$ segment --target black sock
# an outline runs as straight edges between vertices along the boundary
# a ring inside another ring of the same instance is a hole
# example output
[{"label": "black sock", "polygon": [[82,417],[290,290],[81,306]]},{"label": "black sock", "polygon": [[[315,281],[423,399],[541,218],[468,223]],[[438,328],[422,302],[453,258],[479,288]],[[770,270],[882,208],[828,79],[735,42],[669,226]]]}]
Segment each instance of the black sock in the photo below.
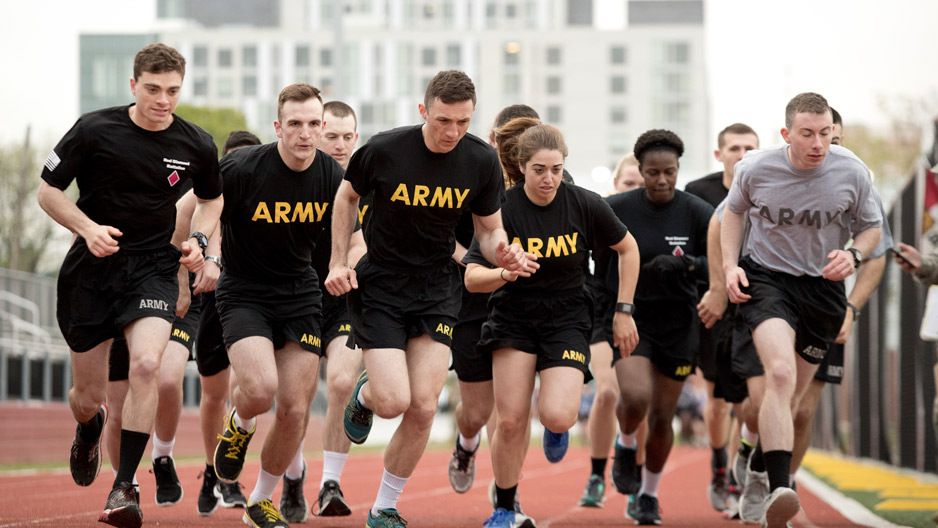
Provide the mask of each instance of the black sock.
[{"label": "black sock", "polygon": [[516,485],[506,489],[496,486],[496,508],[502,508],[508,511],[514,511],[515,496],[517,491],[517,485]]},{"label": "black sock", "polygon": [[114,483],[114,487],[123,482],[132,483],[137,469],[145,451],[150,435],[145,433],[121,429],[120,460],[117,474]]},{"label": "black sock", "polygon": [[726,451],[725,446],[718,448],[712,448],[711,461],[711,468],[714,470],[725,469],[727,466],[727,455]]},{"label": "black sock", "polygon": [[776,450],[768,451],[763,454],[767,471],[771,491],[783,487],[790,487],[790,474],[789,474],[792,456],[792,451]]},{"label": "black sock", "polygon": [[100,413],[96,412],[93,418],[89,422],[83,423],[79,423],[77,433],[80,440],[84,443],[88,444],[96,442],[102,431],[104,423],[103,418]]},{"label": "black sock", "polygon": [[764,458],[761,442],[759,442],[756,447],[750,458],[750,462],[749,466],[752,471],[759,472],[766,472],[766,466],[763,456]]},{"label": "black sock", "polygon": [[604,475],[607,463],[607,457],[601,458],[591,458],[591,475],[595,475],[599,476],[604,479]]}]

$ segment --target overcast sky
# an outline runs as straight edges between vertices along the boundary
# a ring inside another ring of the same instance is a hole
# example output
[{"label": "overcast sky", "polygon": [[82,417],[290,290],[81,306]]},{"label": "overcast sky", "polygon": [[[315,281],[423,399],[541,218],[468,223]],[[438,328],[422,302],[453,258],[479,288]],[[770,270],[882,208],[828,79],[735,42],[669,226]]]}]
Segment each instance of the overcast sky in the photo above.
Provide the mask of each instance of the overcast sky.
[{"label": "overcast sky", "polygon": [[[935,115],[921,115],[923,125],[938,116],[938,30],[938,0],[706,0],[707,45],[711,107],[711,127],[714,133],[732,122],[741,121],[754,127],[766,144],[778,142],[785,104],[796,92],[815,91],[825,95],[850,124],[882,125],[888,122],[878,100],[899,101],[906,97],[928,100]],[[0,143],[20,141],[27,125],[32,124],[34,141],[46,147],[56,143],[78,116],[78,33],[84,31],[127,33],[151,30],[155,12],[155,0],[20,0],[4,4],[4,16],[0,18],[0,49],[5,50],[0,69]],[[610,6],[615,13],[624,0],[597,0],[598,7]]]}]

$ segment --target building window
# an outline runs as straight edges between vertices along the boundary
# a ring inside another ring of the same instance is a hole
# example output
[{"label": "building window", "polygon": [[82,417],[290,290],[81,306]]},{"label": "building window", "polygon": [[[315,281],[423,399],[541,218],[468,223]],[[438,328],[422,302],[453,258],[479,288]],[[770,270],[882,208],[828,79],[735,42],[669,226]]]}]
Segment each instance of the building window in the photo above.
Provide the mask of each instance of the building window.
[{"label": "building window", "polygon": [[668,102],[664,103],[658,103],[655,108],[655,121],[672,123],[681,122],[688,122],[690,115],[690,105],[686,102]]},{"label": "building window", "polygon": [[446,50],[447,66],[452,68],[456,68],[460,65],[461,61],[461,47],[457,44],[448,44]]},{"label": "building window", "polygon": [[361,110],[359,115],[361,119],[362,124],[369,124],[374,123],[375,116],[374,107],[373,103],[361,103]]},{"label": "building window", "polygon": [[221,49],[218,53],[218,66],[223,68],[227,68],[232,66],[232,49]]},{"label": "building window", "polygon": [[562,91],[562,84],[560,76],[550,76],[546,78],[547,92],[549,94],[560,94]]},{"label": "building window", "polygon": [[512,19],[516,18],[517,14],[517,7],[514,3],[510,3],[506,5],[506,18]]},{"label": "building window", "polygon": [[623,46],[612,46],[610,49],[610,63],[615,64],[625,64],[627,61],[626,48]]},{"label": "building window", "polygon": [[202,45],[194,46],[193,55],[193,65],[197,67],[208,67],[208,51],[207,47]]},{"label": "building window", "polygon": [[547,111],[546,116],[548,123],[556,124],[560,124],[562,121],[562,107],[557,105],[549,105],[546,110]]},{"label": "building window", "polygon": [[593,0],[567,0],[567,20],[569,25],[591,26],[593,23]]},{"label": "building window", "polygon": [[494,27],[497,18],[496,17],[497,14],[495,2],[491,1],[487,1],[485,8],[486,27]]},{"label": "building window", "polygon": [[232,79],[228,77],[218,78],[217,85],[217,96],[224,98],[232,97],[234,92],[233,85],[234,84]]},{"label": "building window", "polygon": [[687,64],[689,61],[689,44],[686,42],[667,42],[659,44],[655,48],[655,60],[660,63],[675,64]]},{"label": "building window", "polygon": [[656,75],[655,86],[657,92],[680,93],[687,93],[689,90],[689,76],[684,73],[668,73]]},{"label": "building window", "polygon": [[257,66],[257,50],[256,46],[244,46],[242,52],[243,66],[247,68],[252,68]]},{"label": "building window", "polygon": [[610,108],[610,122],[614,124],[621,124],[626,123],[627,117],[626,110],[624,106],[614,106]]},{"label": "building window", "polygon": [[436,64],[436,48],[423,48],[421,53],[423,66],[431,67]]},{"label": "building window", "polygon": [[521,90],[521,83],[520,74],[516,73],[506,73],[503,78],[504,82],[503,90],[505,94],[514,95],[519,94]]},{"label": "building window", "polygon": [[504,52],[504,58],[503,56],[504,65],[518,65],[520,61],[520,53],[521,47],[519,43],[515,42],[510,42],[505,45]]},{"label": "building window", "polygon": [[621,94],[626,92],[627,87],[626,80],[625,76],[618,75],[610,77],[610,92],[616,94]]},{"label": "building window", "polygon": [[242,91],[244,96],[257,96],[257,77],[254,75],[247,75],[243,77],[243,82]]},{"label": "building window", "polygon": [[297,45],[295,52],[295,65],[298,67],[308,67],[310,64],[310,47],[307,45]]},{"label": "building window", "polygon": [[208,82],[206,77],[196,77],[193,84],[193,92],[194,96],[208,96]]},{"label": "building window", "polygon": [[560,47],[555,46],[547,47],[546,57],[546,61],[548,65],[560,65],[562,58],[562,51]]},{"label": "building window", "polygon": [[622,156],[629,152],[630,148],[624,134],[620,133],[609,134],[609,150],[612,155],[616,157]]},{"label": "building window", "polygon": [[320,54],[320,66],[324,67],[328,67],[332,65],[333,59],[332,50],[328,48],[320,49],[319,56]]}]

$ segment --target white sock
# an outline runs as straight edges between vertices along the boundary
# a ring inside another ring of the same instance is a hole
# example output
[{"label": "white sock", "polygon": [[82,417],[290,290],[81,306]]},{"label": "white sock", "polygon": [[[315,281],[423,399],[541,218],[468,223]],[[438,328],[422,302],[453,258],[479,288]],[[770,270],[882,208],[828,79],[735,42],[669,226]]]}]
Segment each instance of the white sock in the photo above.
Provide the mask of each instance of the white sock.
[{"label": "white sock", "polygon": [[165,456],[171,456],[175,441],[174,437],[168,441],[163,441],[154,433],[152,437],[153,441],[153,445],[151,457],[155,461],[157,458]]},{"label": "white sock", "polygon": [[260,468],[256,485],[249,498],[248,504],[252,505],[264,500],[271,499],[275,490],[283,475],[273,475]]},{"label": "white sock", "polygon": [[759,434],[753,432],[749,430],[745,423],[741,426],[741,438],[747,442],[750,446],[754,448],[758,442],[759,438]]},{"label": "white sock", "polygon": [[471,438],[467,438],[460,433],[458,436],[459,442],[463,449],[470,452],[474,452],[480,444],[481,438],[481,431]]},{"label": "white sock", "polygon": [[306,464],[303,455],[303,442],[301,441],[300,445],[295,454],[290,464],[284,473],[286,477],[292,480],[297,480],[303,478],[304,476]]},{"label": "white sock", "polygon": [[382,479],[375,502],[371,510],[372,516],[377,516],[380,510],[392,508],[396,508],[396,504],[401,493],[409,478],[398,477],[384,470]]},{"label": "white sock", "polygon": [[[136,485],[140,485],[139,484],[137,480],[136,474],[134,474],[132,484]],[[113,471],[115,477],[116,477],[118,472],[117,469],[112,467],[112,471]]]},{"label": "white sock", "polygon": [[616,442],[619,446],[632,449],[637,449],[636,433],[628,434],[623,433],[625,432],[620,432],[617,437]]},{"label": "white sock", "polygon": [[340,483],[341,477],[348,455],[347,453],[342,453],[331,451],[323,451],[323,469],[322,478],[320,484],[320,490],[325,483],[330,480]]},{"label": "white sock", "polygon": [[657,497],[658,489],[662,473],[653,473],[648,470],[646,465],[642,471],[642,483],[639,495],[645,494],[653,497]]},{"label": "white sock", "polygon": [[367,383],[367,381],[366,381],[358,392],[357,397],[357,402],[363,407],[367,409],[370,409],[366,404],[363,397],[364,387]]},{"label": "white sock", "polygon": [[790,474],[789,485],[790,488],[794,483],[795,481],[795,474]]},{"label": "white sock", "polygon": [[249,420],[245,420],[241,417],[237,411],[235,411],[234,416],[235,425],[239,428],[245,431],[249,432],[253,430],[255,426],[256,422],[256,418],[253,417]]}]

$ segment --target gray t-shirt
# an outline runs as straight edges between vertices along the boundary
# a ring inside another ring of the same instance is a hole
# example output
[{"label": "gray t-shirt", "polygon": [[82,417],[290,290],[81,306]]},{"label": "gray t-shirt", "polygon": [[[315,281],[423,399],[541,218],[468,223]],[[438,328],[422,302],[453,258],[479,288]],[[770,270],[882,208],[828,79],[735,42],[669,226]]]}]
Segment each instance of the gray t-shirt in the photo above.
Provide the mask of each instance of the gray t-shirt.
[{"label": "gray t-shirt", "polygon": [[[879,244],[871,254],[864,256],[864,260],[868,259],[877,258],[884,255],[888,249],[895,245],[890,228],[889,223],[886,219],[886,215],[882,200],[875,186],[872,193],[881,215],[883,219],[881,227],[882,232]],[[856,226],[854,226],[854,233],[857,233]]]},{"label": "gray t-shirt", "polygon": [[761,150],[750,151],[735,167],[735,177],[728,196],[727,207],[736,214],[747,214],[752,225],[749,246],[752,259],[766,268],[796,276],[821,276],[830,251],[844,248],[852,234],[881,226],[883,218],[873,196],[873,188],[868,168],[848,149],[833,145],[820,166],[811,170],[800,170],[790,164],[787,144]]},{"label": "gray t-shirt", "polygon": [[[748,247],[749,241],[749,237],[751,229],[751,225],[748,216],[743,216],[743,224],[740,248],[740,252],[738,256],[741,259],[750,253]],[[715,210],[718,219],[722,224],[724,213],[728,198],[724,198],[718,205]]]}]

